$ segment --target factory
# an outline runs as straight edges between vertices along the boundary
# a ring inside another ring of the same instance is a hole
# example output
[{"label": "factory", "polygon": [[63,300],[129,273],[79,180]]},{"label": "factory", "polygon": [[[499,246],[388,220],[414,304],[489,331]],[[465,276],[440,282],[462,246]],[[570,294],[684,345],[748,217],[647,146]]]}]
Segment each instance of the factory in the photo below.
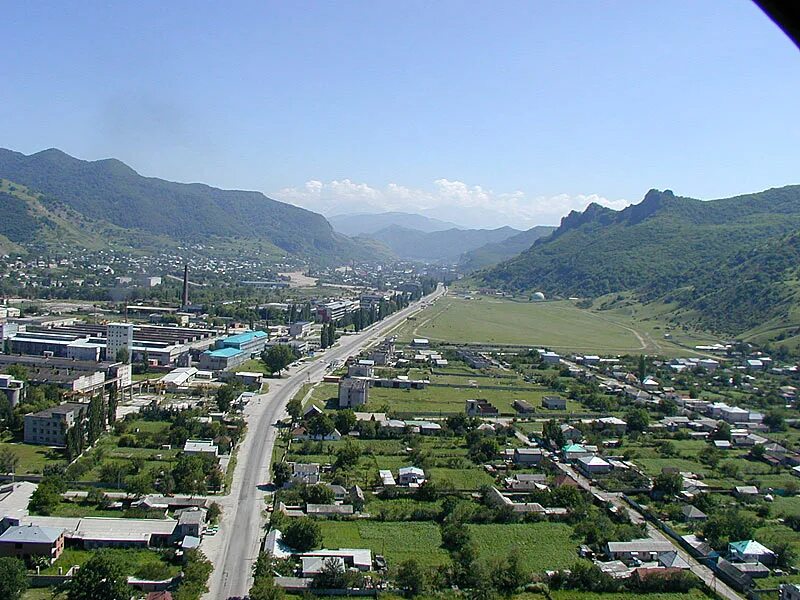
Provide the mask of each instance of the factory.
[{"label": "factory", "polygon": [[200,369],[214,371],[223,371],[240,365],[254,357],[258,356],[265,348],[268,341],[268,334],[263,331],[249,331],[217,340],[215,349],[209,349],[201,354],[199,363]]}]

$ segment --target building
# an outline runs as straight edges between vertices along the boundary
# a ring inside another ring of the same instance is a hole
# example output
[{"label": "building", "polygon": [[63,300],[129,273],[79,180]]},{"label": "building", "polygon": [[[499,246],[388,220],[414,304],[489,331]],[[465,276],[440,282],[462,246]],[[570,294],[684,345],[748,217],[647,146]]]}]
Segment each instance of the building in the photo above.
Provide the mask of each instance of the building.
[{"label": "building", "polygon": [[412,487],[417,487],[425,482],[425,474],[423,469],[417,467],[409,466],[407,467],[401,467],[398,472],[398,481],[400,485]]},{"label": "building", "polygon": [[779,600],[800,600],[800,584],[779,584]]},{"label": "building", "polygon": [[465,411],[468,416],[495,416],[499,415],[499,410],[493,405],[485,399],[468,399],[465,403]]},{"label": "building", "polygon": [[13,376],[6,374],[0,374],[0,391],[6,395],[10,407],[13,408],[17,405],[22,398],[24,389],[24,382],[13,378]]},{"label": "building", "polygon": [[578,444],[568,444],[562,448],[562,452],[564,459],[568,462],[573,462],[581,458],[594,455],[589,450],[582,445]]},{"label": "building", "polygon": [[344,549],[333,550],[323,549],[300,554],[302,565],[302,573],[304,577],[313,576],[322,572],[329,561],[334,560],[342,570],[352,569],[356,569],[360,571],[369,571],[372,567],[372,559],[371,550],[367,549]]},{"label": "building", "polygon": [[338,394],[338,404],[339,408],[350,408],[365,405],[368,401],[369,382],[365,379],[345,378],[339,381]]},{"label": "building", "polygon": [[707,520],[708,516],[699,509],[692,505],[684,505],[681,510],[682,516],[684,521],[689,522],[699,522]]},{"label": "building", "polygon": [[85,420],[88,404],[66,403],[24,416],[24,443],[62,447],[66,447],[66,431]]},{"label": "building", "polygon": [[289,329],[289,335],[296,338],[301,337],[305,337],[311,334],[313,330],[313,323],[309,321],[299,321],[290,324]]},{"label": "building", "polygon": [[548,395],[543,397],[541,403],[543,408],[551,410],[566,410],[566,399],[558,396],[552,396]]},{"label": "building", "polygon": [[585,475],[590,477],[597,475],[609,473],[612,469],[612,465],[601,457],[597,456],[586,456],[578,458],[577,463],[578,469]]},{"label": "building", "polygon": [[513,460],[514,464],[520,465],[522,466],[537,465],[543,460],[543,453],[541,449],[537,448],[514,448]]},{"label": "building", "polygon": [[535,411],[534,407],[526,401],[522,400],[515,400],[513,403],[513,407],[518,413],[523,414],[529,414]]},{"label": "building", "polygon": [[392,473],[390,470],[379,470],[379,477],[381,480],[381,484],[386,487],[391,486],[395,486],[396,482]]},{"label": "building", "polygon": [[184,453],[190,455],[206,455],[216,457],[218,454],[218,447],[212,440],[192,439],[187,439],[184,445],[183,450]]},{"label": "building", "polygon": [[65,533],[63,529],[51,527],[42,527],[31,524],[26,525],[11,526],[0,535],[0,556],[7,557],[17,557],[23,559],[41,556],[47,558],[51,564],[60,556],[64,548]]},{"label": "building", "polygon": [[732,561],[747,562],[749,563],[756,562],[769,566],[775,563],[776,556],[773,551],[754,540],[742,540],[744,541],[731,542],[728,546],[729,556]]},{"label": "building", "polygon": [[320,465],[317,463],[296,463],[290,463],[292,469],[291,484],[298,483],[313,485],[320,482]]},{"label": "building", "polygon": [[556,365],[560,363],[561,358],[558,354],[551,351],[546,351],[546,352],[539,353],[543,363],[552,365]]},{"label": "building", "polygon": [[101,362],[72,360],[64,358],[41,356],[14,356],[0,354],[0,368],[4,368],[10,365],[22,365],[28,370],[28,384],[33,385],[52,384],[73,393],[82,394],[87,394],[114,387],[119,390],[129,387],[132,382],[132,368],[130,364],[113,362]]},{"label": "building", "polygon": [[348,377],[364,377],[371,378],[374,374],[374,366],[375,364],[373,360],[366,360],[362,359],[357,361],[356,363],[348,366]]},{"label": "building", "polygon": [[249,360],[249,356],[243,352],[235,348],[219,348],[212,350],[207,350],[200,355],[199,365],[201,370],[221,371],[236,367]]},{"label": "building", "polygon": [[664,553],[673,552],[675,548],[672,543],[666,540],[659,540],[651,538],[645,538],[624,542],[608,542],[607,547],[607,551],[608,557],[612,560],[621,560],[627,564],[634,561],[649,562],[658,560],[658,556]]},{"label": "building", "polygon": [[343,300],[320,304],[317,307],[317,317],[319,321],[325,323],[338,321],[347,315],[357,311],[361,308],[359,301]]},{"label": "building", "polygon": [[116,360],[119,352],[124,349],[127,353],[128,359],[131,359],[134,342],[134,325],[127,323],[109,323],[107,327],[106,338],[106,358],[109,360]]}]

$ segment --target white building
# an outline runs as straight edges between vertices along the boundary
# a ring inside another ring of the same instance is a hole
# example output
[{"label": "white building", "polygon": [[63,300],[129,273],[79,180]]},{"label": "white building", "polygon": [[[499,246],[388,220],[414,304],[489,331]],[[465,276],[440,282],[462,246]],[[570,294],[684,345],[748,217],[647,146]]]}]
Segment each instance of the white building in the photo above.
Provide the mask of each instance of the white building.
[{"label": "white building", "polygon": [[133,324],[123,323],[109,323],[107,327],[106,360],[115,360],[118,352],[124,347],[127,351],[130,359],[133,347],[133,332],[134,328]]}]

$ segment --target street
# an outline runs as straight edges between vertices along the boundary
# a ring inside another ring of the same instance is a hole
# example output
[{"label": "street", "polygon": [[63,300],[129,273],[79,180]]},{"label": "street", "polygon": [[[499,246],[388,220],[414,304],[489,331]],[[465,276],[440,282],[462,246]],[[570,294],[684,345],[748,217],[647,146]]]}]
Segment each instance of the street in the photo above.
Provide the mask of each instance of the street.
[{"label": "street", "polygon": [[231,597],[242,597],[246,595],[252,582],[252,566],[257,557],[266,519],[263,487],[269,482],[272,453],[277,434],[274,424],[286,416],[285,406],[305,382],[319,382],[331,361],[342,360],[381,339],[392,329],[408,317],[423,308],[423,304],[441,296],[445,290],[441,285],[432,294],[357,334],[342,336],[334,347],[327,350],[318,359],[286,370],[282,378],[269,380],[269,391],[252,399],[243,413],[248,427],[246,437],[239,450],[230,494],[217,500],[224,510],[217,536],[204,538],[201,548],[215,567],[209,582],[209,592],[203,597],[209,600],[224,600]]}]

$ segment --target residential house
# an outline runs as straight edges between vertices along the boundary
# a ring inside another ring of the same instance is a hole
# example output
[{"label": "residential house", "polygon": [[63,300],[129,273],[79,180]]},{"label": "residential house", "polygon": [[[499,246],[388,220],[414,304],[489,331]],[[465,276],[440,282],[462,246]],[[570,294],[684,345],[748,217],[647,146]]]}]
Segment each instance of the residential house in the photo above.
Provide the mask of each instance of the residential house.
[{"label": "residential house", "polygon": [[707,515],[693,505],[685,505],[681,508],[681,512],[683,520],[687,522],[701,522],[707,520]]},{"label": "residential house", "polygon": [[565,398],[557,396],[548,395],[543,397],[541,403],[542,407],[546,409],[553,410],[566,410],[567,402]]},{"label": "residential house", "polygon": [[381,484],[386,487],[395,486],[396,484],[395,478],[390,470],[379,470],[379,476],[381,480]]},{"label": "residential house", "polygon": [[313,485],[320,482],[320,465],[317,463],[301,463],[294,462],[289,463],[292,469],[291,484],[298,483]]},{"label": "residential house", "polygon": [[518,413],[523,414],[529,414],[535,411],[534,407],[528,402],[524,400],[515,400],[513,403],[513,407]]},{"label": "residential house", "polygon": [[522,466],[538,465],[542,461],[543,453],[541,449],[537,448],[514,448],[513,460],[514,464]]},{"label": "residential house", "polygon": [[64,548],[65,530],[60,528],[45,527],[29,524],[8,527],[0,536],[0,556],[7,557],[16,557],[22,559],[33,557],[44,557],[51,563],[58,559]]},{"label": "residential house", "polygon": [[495,416],[499,415],[499,410],[493,405],[485,399],[467,399],[465,405],[465,411],[468,416]]},{"label": "residential house", "polygon": [[568,462],[573,462],[583,457],[593,456],[589,450],[582,445],[578,444],[568,444],[562,448],[562,454],[564,459]]},{"label": "residential house", "polygon": [[589,477],[597,475],[609,473],[612,469],[612,465],[601,457],[597,456],[584,456],[577,459],[577,467],[583,474]]},{"label": "residential house", "polygon": [[425,482],[425,474],[422,468],[411,466],[406,467],[400,467],[398,474],[398,483],[403,486],[416,487]]},{"label": "residential house", "polygon": [[607,553],[609,558],[613,560],[620,560],[628,564],[635,561],[649,562],[658,560],[658,556],[661,554],[674,551],[675,549],[672,543],[666,540],[661,540],[650,538],[645,538],[624,542],[607,542]]},{"label": "residential house", "polygon": [[371,550],[367,549],[349,549],[343,548],[336,550],[331,550],[325,549],[308,552],[300,555],[302,563],[302,573],[304,577],[313,576],[322,572],[327,561],[334,560],[344,569],[354,568],[360,571],[369,571],[372,567],[372,559]]},{"label": "residential house", "polygon": [[769,566],[775,563],[776,556],[773,551],[754,540],[743,540],[729,543],[728,548],[729,556],[731,561],[748,562],[759,562],[765,565]]}]

